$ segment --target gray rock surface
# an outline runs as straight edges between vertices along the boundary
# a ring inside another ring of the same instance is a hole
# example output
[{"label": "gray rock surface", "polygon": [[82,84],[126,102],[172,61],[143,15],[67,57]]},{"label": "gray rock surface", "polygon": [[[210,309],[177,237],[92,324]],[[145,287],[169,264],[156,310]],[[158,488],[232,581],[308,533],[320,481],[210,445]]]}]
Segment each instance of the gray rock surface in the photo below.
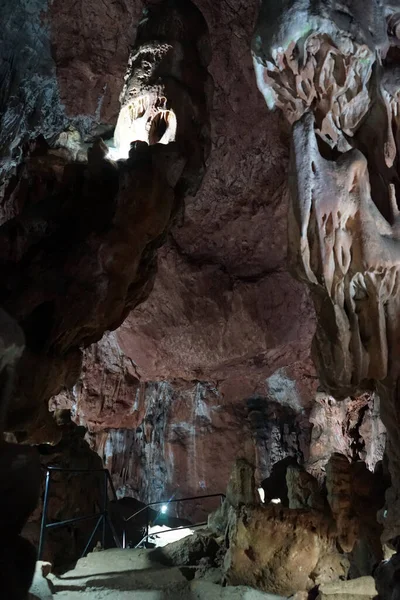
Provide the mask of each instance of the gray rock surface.
[{"label": "gray rock surface", "polygon": [[151,552],[143,550],[110,550],[103,552],[93,553],[78,562],[75,569],[66,573],[58,578],[53,575],[47,576],[54,593],[49,595],[42,585],[40,564],[38,563],[36,586],[31,591],[38,600],[101,600],[110,598],[114,600],[147,600],[278,600],[282,597],[263,593],[244,586],[234,587],[222,587],[209,581],[195,580],[189,582],[180,569],[175,567],[167,568],[153,561]]}]

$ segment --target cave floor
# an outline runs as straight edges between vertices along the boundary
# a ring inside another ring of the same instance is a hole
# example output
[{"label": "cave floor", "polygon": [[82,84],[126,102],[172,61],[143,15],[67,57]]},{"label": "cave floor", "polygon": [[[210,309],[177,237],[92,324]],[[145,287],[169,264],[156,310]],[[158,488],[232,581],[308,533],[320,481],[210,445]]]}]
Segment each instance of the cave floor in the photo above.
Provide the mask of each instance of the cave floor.
[{"label": "cave floor", "polygon": [[46,579],[42,575],[41,565],[39,562],[31,592],[31,600],[101,600],[105,599],[122,600],[194,600],[268,600],[280,598],[245,587],[222,587],[216,583],[207,579],[212,573],[206,574],[204,579],[194,578],[195,570],[188,567],[167,567],[154,561],[151,550],[122,550],[114,549],[100,552],[95,552],[80,560],[72,571],[68,571],[59,577],[49,574]]}]

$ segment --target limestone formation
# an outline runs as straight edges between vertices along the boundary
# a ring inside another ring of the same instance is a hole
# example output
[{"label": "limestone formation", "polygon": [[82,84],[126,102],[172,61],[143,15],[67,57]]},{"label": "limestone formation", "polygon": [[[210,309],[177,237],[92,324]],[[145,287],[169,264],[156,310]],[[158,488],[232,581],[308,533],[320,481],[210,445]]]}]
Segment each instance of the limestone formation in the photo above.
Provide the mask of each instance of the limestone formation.
[{"label": "limestone formation", "polygon": [[358,600],[371,600],[376,597],[377,593],[374,580],[372,577],[362,577],[347,581],[343,581],[324,584],[319,587],[318,600]]},{"label": "limestone formation", "polygon": [[[286,594],[285,585],[293,586],[291,593],[295,593],[295,586],[299,585],[298,591],[304,591],[314,584],[334,580],[343,576],[342,568],[345,563],[349,578],[356,578],[370,575],[383,558],[381,539],[382,528],[377,522],[377,512],[384,502],[384,491],[388,484],[378,473],[372,474],[362,462],[351,462],[343,455],[334,453],[327,465],[325,478],[319,481],[298,465],[284,461],[263,484],[265,491],[265,503],[258,507],[251,502],[234,508],[227,500],[209,519],[209,528],[217,535],[225,534],[227,552],[225,562],[227,577],[238,583],[247,583],[262,589]],[[293,556],[294,563],[289,562],[287,568],[282,565],[287,556]],[[315,547],[315,557],[311,559],[310,550],[311,538]],[[297,580],[297,568],[305,579]],[[262,543],[262,535],[269,541],[264,547]],[[313,568],[310,563],[317,555],[318,559]],[[304,536],[304,547],[298,536]],[[270,494],[275,490],[275,498]]]},{"label": "limestone formation", "polygon": [[[96,155],[93,148],[87,165],[61,163],[62,181],[55,182],[51,155],[47,151],[39,158],[27,159],[30,171],[29,180],[33,187],[43,181],[43,165],[47,170],[44,180],[54,181],[54,199],[45,193],[41,200],[1,227],[0,236],[2,249],[0,270],[2,274],[1,299],[3,305],[23,326],[27,345],[18,376],[18,403],[13,403],[8,425],[9,429],[31,431],[38,427],[38,420],[46,421],[46,400],[64,385],[70,386],[79,373],[80,361],[79,346],[93,342],[105,329],[117,326],[127,310],[148,293],[155,270],[154,253],[171,218],[175,205],[175,194],[153,160],[151,150],[137,159],[135,150],[122,168],[115,167],[104,155],[105,149]],[[56,262],[51,249],[62,240]],[[19,285],[20,280],[27,280],[22,289]],[[72,313],[67,308],[71,306],[77,307]],[[20,418],[21,411],[25,411],[25,419]]]},{"label": "limestone formation", "polygon": [[[148,501],[224,490],[234,458],[242,456],[255,463],[257,484],[268,478],[280,462],[290,458],[294,464],[279,472],[279,496],[285,505],[283,519],[278,509],[257,507],[253,475],[236,479],[214,525],[225,541],[227,524],[234,531],[236,511],[260,515],[260,526],[290,533],[277,549],[279,560],[300,540],[288,530],[297,523],[323,552],[304,589],[328,575],[344,572],[340,551],[323,553],[325,530],[313,537],[307,526],[333,525],[332,539],[349,552],[350,576],[372,572],[379,557],[380,524],[372,523],[371,514],[382,506],[380,470],[385,434],[377,415],[379,401],[371,383],[382,375],[381,405],[390,436],[391,470],[396,477],[397,411],[392,392],[396,368],[393,362],[397,331],[391,315],[396,312],[397,269],[385,267],[381,252],[363,252],[370,230],[358,240],[348,239],[362,229],[361,210],[369,214],[367,170],[373,201],[384,217],[369,219],[377,245],[397,246],[397,76],[398,2],[301,0],[265,1],[255,53],[273,47],[256,66],[261,89],[284,114],[267,112],[256,86],[248,47],[259,1],[167,0],[100,2],[93,0],[4,0],[0,46],[0,302],[25,333],[26,347],[19,364],[7,422],[17,441],[40,444],[42,464],[56,460],[67,465],[109,466],[119,493]],[[300,281],[291,278],[286,267],[288,141],[292,124],[296,131],[291,177],[295,194],[304,199],[307,180],[324,196],[324,207],[334,198],[333,210],[290,210],[290,259]],[[97,483],[88,480],[82,484],[57,480],[49,512],[56,519],[93,507]],[[81,534],[64,531],[48,542],[48,552],[58,563],[80,550]],[[387,539],[393,541],[399,521],[397,478],[381,515]],[[308,353],[316,323],[311,295],[316,305],[318,328],[314,352],[325,389],[336,397],[315,395],[319,382]],[[6,448],[25,460],[21,475],[35,472],[34,455],[15,445]],[[184,509],[196,520],[216,505],[193,503]],[[38,536],[41,504],[25,530],[33,542]],[[176,570],[184,594],[211,595],[215,589],[191,589]],[[83,430],[72,427],[69,418],[88,429],[86,438],[97,455],[84,448]],[[246,560],[238,551],[238,574],[249,577]],[[23,495],[25,520],[37,491]],[[339,469],[328,460],[333,452],[341,453]],[[373,474],[346,461],[366,461]],[[291,576],[286,569],[278,583],[283,589]],[[13,561],[19,547],[13,545],[6,560]],[[296,160],[304,179],[295,182]],[[312,149],[316,174],[306,159]],[[264,526],[264,515],[274,512],[274,518]],[[315,234],[321,231],[329,238],[325,244]],[[356,543],[349,526],[357,526]]]},{"label": "limestone formation", "polygon": [[211,100],[212,84],[207,68],[210,58],[210,52],[207,25],[201,13],[193,3],[182,0],[169,0],[147,8],[145,17],[139,24],[135,47],[129,59],[128,71],[125,76],[125,84],[120,97],[121,107],[114,135],[114,140],[117,156],[128,157],[131,140],[142,140],[151,145],[176,143],[182,165],[171,165],[170,177],[180,179],[181,193],[195,194],[204,175],[205,161],[209,152],[209,104]]},{"label": "limestone formation", "polygon": [[238,511],[236,520],[232,524],[229,535],[229,547],[225,560],[227,582],[234,585],[249,585],[268,592],[287,596],[300,591],[308,591],[318,584],[337,579],[346,578],[349,567],[348,560],[336,550],[334,530],[330,529],[330,523],[324,514],[311,511],[292,510],[271,505],[267,507],[252,508],[244,507]]},{"label": "limestone formation", "polygon": [[[208,104],[212,90],[208,84],[207,61],[207,27],[199,12],[190,3],[168,2],[159,11],[156,7],[139,28],[122,97],[121,120],[127,110],[132,112],[132,127],[124,128],[127,137],[121,142],[117,125],[116,143],[124,146],[124,161],[117,164],[110,160],[107,144],[97,139],[89,145],[86,163],[75,149],[80,137],[61,133],[52,144],[40,138],[28,148],[13,180],[4,192],[17,208],[13,219],[8,220],[0,229],[0,267],[1,277],[0,302],[21,325],[26,335],[26,348],[18,377],[16,398],[7,427],[36,442],[57,440],[57,434],[47,413],[47,400],[63,388],[72,388],[80,371],[80,348],[99,340],[106,330],[115,329],[133,308],[147,297],[152,287],[156,270],[156,250],[165,240],[167,232],[185,194],[195,194],[204,173],[204,163],[209,150]],[[164,109],[174,116],[177,134],[163,141],[154,131],[166,126],[162,116]],[[150,137],[144,138],[138,130],[142,117],[138,106],[154,100],[160,111],[151,109],[144,119]],[[178,31],[175,25],[179,22],[188,25]]]},{"label": "limestone formation", "polygon": [[323,387],[338,398],[376,386],[380,394],[382,419],[388,429],[390,467],[394,489],[389,496],[385,523],[385,539],[394,539],[398,534],[398,485],[399,477],[397,383],[400,373],[398,360],[399,270],[400,259],[398,223],[398,153],[397,122],[399,81],[396,60],[398,3],[394,2],[315,2],[288,1],[278,8],[276,3],[264,0],[253,43],[253,51],[259,86],[270,107],[280,106],[292,124],[291,206],[289,216],[289,257],[294,274],[308,285],[315,305],[318,324],[313,346],[314,356]]},{"label": "limestone formation", "polygon": [[352,506],[352,495],[351,466],[347,458],[338,454],[334,454],[331,458],[327,466],[326,475],[327,497],[332,513],[337,525],[339,544],[345,552],[350,552],[353,548],[359,534],[359,526],[358,521],[353,513]]},{"label": "limestone formation", "polygon": [[349,398],[337,401],[332,396],[319,392],[316,396],[314,405],[309,418],[312,425],[309,456],[306,462],[308,471],[320,479],[331,456],[335,453],[343,454],[351,460],[364,461],[370,471],[374,472],[379,462],[383,460],[386,440],[386,431],[379,416],[380,402],[377,394],[365,394],[356,398]]},{"label": "limestone formation", "polygon": [[[343,11],[338,25],[339,12],[321,3],[314,16],[301,11],[299,3],[291,2],[291,13],[277,15],[273,25],[275,32],[270,38],[264,31],[262,15],[254,47],[256,69],[266,77],[258,84],[275,105],[279,95],[269,77],[273,75],[288,94],[288,70],[297,78],[298,90],[306,82],[317,98],[316,102],[305,103],[293,118],[293,136],[292,203],[289,240],[292,265],[299,277],[308,283],[313,290],[319,321],[315,344],[319,366],[325,385],[339,394],[367,384],[369,380],[383,380],[390,374],[389,357],[393,352],[390,318],[386,326],[382,311],[385,305],[392,306],[388,312],[396,311],[396,210],[395,170],[388,170],[394,165],[391,103],[395,97],[393,89],[390,102],[383,92],[386,79],[378,74],[387,49],[386,36],[382,30],[385,15],[383,7],[378,10],[372,1],[365,12],[359,3]],[[382,125],[386,139],[365,157],[361,151],[367,135],[377,126],[378,107],[384,112]],[[371,186],[368,169],[373,173],[381,167],[380,158],[385,159],[388,167],[382,171],[381,198],[374,199],[378,186]],[[324,97],[325,87],[337,96],[338,100]],[[322,37],[334,45],[330,49],[323,48]],[[305,37],[301,27],[308,17],[308,27]],[[362,86],[363,92],[352,89],[353,83]],[[328,121],[338,134],[328,133]],[[288,36],[280,47],[277,42],[284,34]],[[288,96],[285,101],[285,110],[292,105]],[[345,136],[345,146],[340,145],[339,136]],[[348,56],[356,64],[345,64]],[[351,119],[346,125],[339,120],[345,118]],[[389,215],[393,219],[387,223],[384,217]],[[367,31],[365,19],[371,18]],[[285,26],[293,28],[289,34]],[[365,56],[357,57],[360,50]]]},{"label": "limestone formation", "polygon": [[324,512],[324,501],[317,479],[307,472],[297,466],[289,466],[286,471],[286,481],[288,492],[288,504],[290,509],[312,509]]}]

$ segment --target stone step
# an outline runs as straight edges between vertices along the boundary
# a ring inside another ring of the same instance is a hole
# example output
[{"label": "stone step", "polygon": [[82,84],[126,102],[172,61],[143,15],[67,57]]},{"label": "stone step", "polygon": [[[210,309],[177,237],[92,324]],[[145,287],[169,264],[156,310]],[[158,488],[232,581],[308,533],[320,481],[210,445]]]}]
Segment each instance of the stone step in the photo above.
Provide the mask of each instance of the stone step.
[{"label": "stone step", "polygon": [[41,568],[37,569],[35,581],[31,589],[34,600],[111,600],[158,600],[281,600],[280,597],[267,594],[245,587],[223,587],[211,582],[198,579],[188,580],[187,573],[191,579],[194,574],[190,569],[177,567],[167,567],[154,562],[153,553],[147,550],[121,550],[115,549],[90,554],[86,558],[79,560],[75,568],[58,577],[50,573],[43,579]]}]

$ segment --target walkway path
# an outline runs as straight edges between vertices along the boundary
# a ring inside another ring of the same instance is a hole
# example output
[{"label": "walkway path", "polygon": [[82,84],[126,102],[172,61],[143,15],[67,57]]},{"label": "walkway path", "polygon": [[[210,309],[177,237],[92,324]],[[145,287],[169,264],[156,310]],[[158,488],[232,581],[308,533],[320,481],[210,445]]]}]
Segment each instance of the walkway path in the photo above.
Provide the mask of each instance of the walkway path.
[{"label": "walkway path", "polygon": [[90,554],[86,558],[79,560],[74,570],[68,572],[58,578],[51,574],[43,579],[39,563],[30,598],[42,600],[280,600],[280,597],[262,593],[245,587],[223,587],[205,579],[194,579],[195,570],[187,567],[166,567],[153,561],[150,550],[123,550],[114,549]]}]

